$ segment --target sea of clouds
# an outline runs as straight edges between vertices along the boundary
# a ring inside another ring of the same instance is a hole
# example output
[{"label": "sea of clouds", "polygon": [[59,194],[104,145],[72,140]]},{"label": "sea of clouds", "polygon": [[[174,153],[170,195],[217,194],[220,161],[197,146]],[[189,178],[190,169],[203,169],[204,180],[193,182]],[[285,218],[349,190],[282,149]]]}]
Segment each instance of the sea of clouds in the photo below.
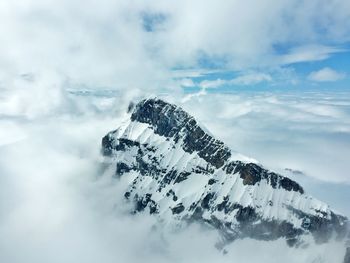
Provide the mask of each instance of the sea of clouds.
[{"label": "sea of clouds", "polygon": [[[126,115],[129,97],[117,92],[80,90],[74,91],[52,89],[53,95],[46,89],[47,94],[43,97],[51,99],[51,103],[35,103],[36,93],[24,95],[17,92],[7,94],[18,104],[9,104],[10,99],[2,100],[0,124],[0,262],[202,262],[341,262],[344,255],[343,243],[334,242],[320,246],[312,245],[306,249],[288,248],[285,241],[261,242],[247,239],[235,242],[227,247],[227,255],[214,247],[219,238],[216,232],[197,225],[175,231],[160,228],[155,219],[146,214],[130,215],[130,204],[125,203],[122,193],[123,183],[101,167],[102,158],[100,154],[101,138],[109,131],[116,128]],[[330,203],[344,214],[350,214],[346,203],[349,197],[349,177],[341,171],[346,168],[346,157],[349,153],[349,117],[350,101],[344,95],[327,97],[323,94],[253,94],[243,92],[232,94],[211,94],[188,97],[188,95],[176,97],[163,94],[163,98],[177,103],[193,115],[216,136],[224,141],[233,149],[258,160],[267,167],[286,174],[303,183],[305,188],[322,200]],[[289,174],[284,168],[294,169],[305,173],[301,175]]]}]

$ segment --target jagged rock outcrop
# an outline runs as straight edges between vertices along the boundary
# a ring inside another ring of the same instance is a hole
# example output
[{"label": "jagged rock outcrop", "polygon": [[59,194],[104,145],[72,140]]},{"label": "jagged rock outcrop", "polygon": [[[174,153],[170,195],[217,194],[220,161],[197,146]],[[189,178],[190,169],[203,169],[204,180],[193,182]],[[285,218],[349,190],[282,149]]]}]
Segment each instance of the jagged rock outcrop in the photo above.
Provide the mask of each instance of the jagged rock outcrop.
[{"label": "jagged rock outcrop", "polygon": [[221,141],[215,138],[199,125],[195,119],[179,107],[159,99],[146,99],[129,108],[130,118],[116,130],[109,133],[102,139],[102,152],[115,168],[115,176],[126,177],[130,183],[125,190],[125,198],[134,204],[134,212],[146,211],[159,217],[161,221],[183,224],[195,221],[205,223],[219,230],[225,242],[240,238],[248,237],[264,240],[271,240],[284,237],[291,246],[297,244],[311,234],[317,242],[322,243],[334,237],[341,239],[345,237],[348,222],[346,218],[333,212],[328,205],[306,194],[301,186],[293,180],[270,171],[256,163],[235,159],[230,149]]}]

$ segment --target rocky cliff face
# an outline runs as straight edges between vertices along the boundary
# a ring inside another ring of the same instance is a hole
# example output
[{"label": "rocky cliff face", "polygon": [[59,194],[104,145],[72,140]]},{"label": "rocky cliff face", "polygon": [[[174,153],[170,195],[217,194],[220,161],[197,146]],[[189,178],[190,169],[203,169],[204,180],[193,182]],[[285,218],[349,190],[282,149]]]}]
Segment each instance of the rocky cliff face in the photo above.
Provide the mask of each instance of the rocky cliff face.
[{"label": "rocky cliff face", "polygon": [[217,229],[222,235],[224,242],[229,242],[239,238],[249,237],[264,240],[272,240],[284,237],[290,245],[296,245],[311,236],[319,243],[325,242],[331,238],[344,238],[348,222],[346,218],[333,212],[328,205],[306,194],[301,186],[293,180],[265,169],[262,166],[244,159],[237,160],[231,150],[222,142],[216,139],[200,126],[194,118],[180,108],[159,99],[145,99],[130,109],[130,118],[116,130],[109,133],[102,139],[102,150],[104,155],[115,168],[115,176],[127,178],[129,184],[125,190],[125,198],[134,204],[134,213],[145,212],[153,214],[166,223],[185,224],[195,221],[204,223]]}]

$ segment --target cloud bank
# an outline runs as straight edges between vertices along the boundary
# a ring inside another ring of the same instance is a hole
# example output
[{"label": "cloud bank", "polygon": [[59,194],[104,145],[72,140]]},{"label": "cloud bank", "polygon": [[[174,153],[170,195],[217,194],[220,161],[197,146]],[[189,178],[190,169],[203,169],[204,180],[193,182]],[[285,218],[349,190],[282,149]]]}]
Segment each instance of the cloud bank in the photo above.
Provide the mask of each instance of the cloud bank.
[{"label": "cloud bank", "polygon": [[[70,94],[66,99],[73,98],[77,108],[86,109],[79,114],[63,113],[57,109],[49,115],[34,115],[29,119],[13,116],[0,120],[3,141],[8,143],[0,145],[0,239],[1,261],[18,263],[27,262],[125,262],[229,262],[235,260],[248,263],[265,261],[274,262],[310,262],[320,260],[324,262],[341,262],[344,254],[343,244],[335,242],[319,246],[312,245],[306,249],[289,248],[283,239],[272,242],[261,242],[247,239],[235,242],[226,247],[227,255],[212,246],[219,238],[215,231],[196,225],[182,230],[160,229],[154,218],[144,214],[131,216],[128,212],[129,206],[122,197],[123,181],[115,178],[101,166],[100,143],[102,136],[116,127],[123,117],[124,103],[118,98],[103,97],[99,92],[94,94]],[[215,134],[235,148],[255,157],[262,157],[259,143],[252,149],[252,144],[263,140],[266,134],[262,133],[260,137],[249,137],[252,143],[247,143],[242,134],[250,135],[257,132],[253,129],[249,131],[249,115],[259,114],[260,126],[269,125],[272,117],[259,106],[263,100],[271,107],[294,107],[293,99],[284,100],[285,106],[278,106],[278,102],[285,97],[266,96],[253,98],[235,95],[225,96],[200,96],[183,105],[197,116]],[[271,167],[277,161],[281,166],[288,165],[293,168],[304,168],[297,165],[300,159],[290,158],[295,165],[285,160],[283,155],[277,156],[276,149],[272,143],[270,153],[275,162],[266,162]],[[270,128],[270,132],[274,130],[274,140],[278,139],[278,125]],[[222,102],[222,107],[211,107],[219,98]],[[346,101],[332,100],[332,104],[344,105]],[[333,116],[342,116],[339,112],[327,111]],[[282,144],[282,148],[290,148],[294,141],[288,145]],[[278,110],[282,118],[288,113]],[[116,110],[115,105],[120,102],[121,107]],[[317,117],[304,113],[300,116]],[[241,143],[247,145],[244,149],[239,147]],[[211,118],[213,114],[218,114],[219,118]],[[298,124],[292,122],[288,129]],[[232,121],[238,123],[234,129]],[[250,253],[253,246],[255,253]],[[254,116],[255,124],[258,119]]]}]

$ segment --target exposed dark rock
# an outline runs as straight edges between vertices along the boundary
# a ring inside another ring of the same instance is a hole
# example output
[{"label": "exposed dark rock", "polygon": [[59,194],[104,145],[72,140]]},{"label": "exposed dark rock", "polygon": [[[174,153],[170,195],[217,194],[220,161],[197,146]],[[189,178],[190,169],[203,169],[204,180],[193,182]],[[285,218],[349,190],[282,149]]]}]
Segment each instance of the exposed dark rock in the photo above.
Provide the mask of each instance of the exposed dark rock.
[{"label": "exposed dark rock", "polygon": [[289,191],[297,191],[303,194],[304,192],[303,188],[298,184],[294,181],[286,177],[280,177],[279,183],[281,187]]},{"label": "exposed dark rock", "polygon": [[186,172],[183,172],[179,173],[175,180],[175,183],[179,183],[187,179],[191,174],[191,173],[184,171]]},{"label": "exposed dark rock", "polygon": [[114,146],[114,139],[112,135],[110,133],[103,137],[102,142],[102,146],[101,151],[104,156],[111,156]]},{"label": "exposed dark rock", "polygon": [[237,205],[238,206],[238,210],[236,216],[237,221],[241,223],[248,224],[253,222],[257,220],[258,218],[257,214],[255,212],[254,208],[248,206],[248,207],[239,206]]},{"label": "exposed dark rock", "polygon": [[[228,201],[229,203],[228,199],[229,200],[228,196],[225,196],[222,202],[217,205],[217,210],[220,211],[221,211],[228,207]],[[227,214],[227,212],[225,209],[225,213]]]},{"label": "exposed dark rock", "polygon": [[211,178],[210,180],[209,178],[208,185],[213,185],[216,181],[216,180]]},{"label": "exposed dark rock", "polygon": [[172,208],[172,213],[174,214],[178,214],[182,213],[185,209],[185,208],[182,203],[179,203],[178,205]]},{"label": "exposed dark rock", "polygon": [[209,203],[212,198],[214,197],[214,194],[212,193],[208,193],[203,199],[201,203],[201,207],[205,209],[209,209],[210,207]]},{"label": "exposed dark rock", "polygon": [[127,191],[128,192],[125,192],[124,196],[126,199],[130,199],[129,198],[131,194],[131,193]]},{"label": "exposed dark rock", "polygon": [[[174,105],[170,104],[158,99],[148,99],[137,104],[131,116],[131,120],[149,124],[153,127],[156,134],[168,137],[173,137],[176,141],[182,138],[183,142],[183,149],[190,153],[196,151],[200,157],[201,157],[217,168],[222,166],[228,159],[231,155],[231,151],[220,141],[215,139],[203,131],[197,123],[195,119],[180,108]],[[184,136],[180,136],[180,132],[185,135]]]},{"label": "exposed dark rock", "polygon": [[118,175],[122,175],[124,173],[128,172],[132,170],[131,166],[130,168],[126,163],[120,162],[122,163],[117,163],[116,168],[116,172]]},{"label": "exposed dark rock", "polygon": [[158,212],[157,203],[153,200],[151,198],[152,195],[150,194],[146,194],[145,196],[139,197],[137,194],[135,197],[135,212],[139,212],[143,211],[146,207],[149,207],[149,213],[152,214],[156,213]]},{"label": "exposed dark rock", "polygon": [[288,191],[293,191],[300,192],[302,195],[304,192],[303,188],[296,182],[288,178],[269,171],[254,163],[244,163],[239,161],[231,162],[224,167],[227,173],[239,173],[241,178],[243,179],[243,184],[248,185],[254,185],[262,180],[266,180],[273,188],[281,187]]}]

